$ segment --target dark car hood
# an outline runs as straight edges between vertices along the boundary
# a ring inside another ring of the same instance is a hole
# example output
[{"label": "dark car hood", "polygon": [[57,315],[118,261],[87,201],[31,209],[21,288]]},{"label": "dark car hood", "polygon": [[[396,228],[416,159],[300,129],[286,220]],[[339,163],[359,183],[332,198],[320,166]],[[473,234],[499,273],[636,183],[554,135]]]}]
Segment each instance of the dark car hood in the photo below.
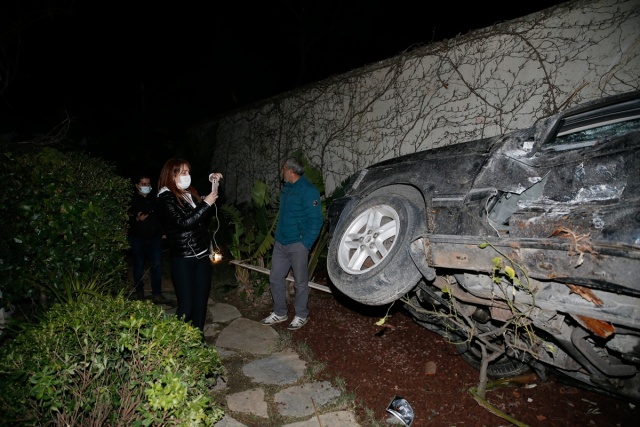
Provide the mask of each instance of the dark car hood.
[{"label": "dark car hood", "polygon": [[[368,188],[377,187],[392,179],[396,183],[402,183],[416,186],[424,193],[438,195],[462,195],[471,189],[474,183],[472,178],[478,176],[481,169],[487,166],[488,159],[497,156],[493,153],[497,150],[504,151],[514,146],[523,145],[523,141],[532,139],[536,128],[529,128],[504,135],[447,146],[409,154],[377,163],[361,171],[361,178],[355,180],[356,187],[348,190],[346,194],[368,194]],[[511,184],[514,180],[504,180],[505,187],[499,188],[501,191],[520,192],[524,189],[521,184]],[[516,170],[501,172],[527,175],[527,171]],[[517,180],[527,182],[528,175]]]}]

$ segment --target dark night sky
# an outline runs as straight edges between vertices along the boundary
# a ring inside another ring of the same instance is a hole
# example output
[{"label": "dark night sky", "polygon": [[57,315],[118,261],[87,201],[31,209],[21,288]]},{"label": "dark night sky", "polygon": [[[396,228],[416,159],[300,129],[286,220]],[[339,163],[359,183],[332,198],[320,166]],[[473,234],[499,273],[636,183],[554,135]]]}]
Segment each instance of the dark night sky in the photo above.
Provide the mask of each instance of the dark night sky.
[{"label": "dark night sky", "polygon": [[507,5],[502,2],[477,2],[463,7],[458,3],[439,3],[436,8],[432,2],[365,0],[326,0],[322,1],[280,0],[256,2],[155,2],[83,0],[11,0],[0,5],[0,38],[4,51],[18,45],[7,42],[11,22],[29,16],[44,5],[72,5],[69,13],[42,14],[20,32],[18,73],[0,97],[0,134],[12,130],[31,131],[49,128],[68,114],[75,119],[77,135],[83,132],[95,139],[110,135],[157,145],[180,137],[187,126],[213,116],[315,81],[394,56],[407,49],[529,14],[562,2],[543,0]]}]

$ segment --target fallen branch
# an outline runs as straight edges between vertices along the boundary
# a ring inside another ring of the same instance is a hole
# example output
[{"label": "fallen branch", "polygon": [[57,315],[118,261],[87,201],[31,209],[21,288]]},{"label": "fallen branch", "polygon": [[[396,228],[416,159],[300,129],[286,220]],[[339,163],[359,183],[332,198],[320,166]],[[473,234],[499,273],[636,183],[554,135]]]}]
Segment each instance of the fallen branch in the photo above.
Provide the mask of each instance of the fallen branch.
[{"label": "fallen branch", "polygon": [[[491,413],[506,420],[514,425],[518,427],[527,427],[529,426],[515,419],[490,403],[484,398],[479,396],[476,387],[473,387],[468,390],[476,402]],[[520,376],[515,378],[498,380],[487,384],[487,390],[496,388],[502,386],[520,384],[517,380]],[[530,376],[522,376],[522,378],[530,378]]]}]

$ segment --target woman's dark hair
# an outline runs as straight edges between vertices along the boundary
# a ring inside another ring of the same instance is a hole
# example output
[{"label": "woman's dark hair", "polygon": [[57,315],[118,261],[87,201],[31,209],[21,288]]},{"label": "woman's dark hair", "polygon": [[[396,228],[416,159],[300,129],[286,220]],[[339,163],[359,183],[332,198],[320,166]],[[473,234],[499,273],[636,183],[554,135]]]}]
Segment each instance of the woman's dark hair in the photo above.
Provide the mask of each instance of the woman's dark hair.
[{"label": "woman's dark hair", "polygon": [[202,200],[195,187],[191,186],[184,190],[177,187],[175,179],[183,168],[186,167],[190,171],[191,167],[189,162],[183,159],[173,158],[166,161],[160,173],[158,184],[158,191],[163,188],[166,187],[172,192],[181,204],[182,204],[183,195],[188,192],[199,202]]}]

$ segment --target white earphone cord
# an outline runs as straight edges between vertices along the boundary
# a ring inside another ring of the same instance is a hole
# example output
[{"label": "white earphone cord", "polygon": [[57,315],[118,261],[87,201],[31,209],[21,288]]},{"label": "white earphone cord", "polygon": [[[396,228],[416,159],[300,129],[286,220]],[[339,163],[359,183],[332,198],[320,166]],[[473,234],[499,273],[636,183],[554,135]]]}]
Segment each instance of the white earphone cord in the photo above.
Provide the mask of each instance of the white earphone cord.
[{"label": "white earphone cord", "polygon": [[[220,221],[218,217],[217,208],[217,204],[214,202],[213,206],[215,207],[215,217],[217,222],[217,226],[212,235],[213,243],[215,246],[216,251],[214,252],[221,254],[221,250],[218,245],[216,241],[215,236],[218,231],[220,227]],[[213,251],[213,245],[212,246],[212,253]]]}]

